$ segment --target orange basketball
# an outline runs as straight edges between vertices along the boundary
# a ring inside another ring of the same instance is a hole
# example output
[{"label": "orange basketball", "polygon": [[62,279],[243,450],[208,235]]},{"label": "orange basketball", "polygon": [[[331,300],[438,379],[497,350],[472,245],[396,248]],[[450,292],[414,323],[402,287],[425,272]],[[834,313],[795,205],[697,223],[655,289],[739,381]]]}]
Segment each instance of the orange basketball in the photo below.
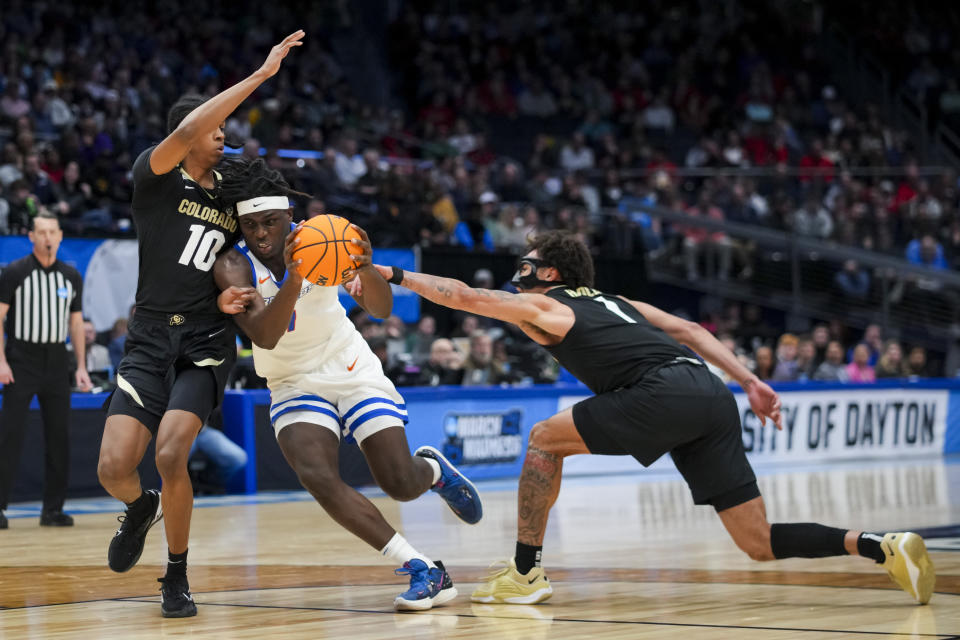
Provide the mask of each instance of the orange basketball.
[{"label": "orange basketball", "polygon": [[301,242],[293,252],[293,258],[301,260],[297,270],[306,280],[321,286],[337,286],[343,283],[349,272],[357,266],[350,255],[362,253],[362,249],[351,243],[352,239],[360,239],[360,234],[351,227],[349,221],[343,217],[332,215],[319,215],[307,221],[297,234]]}]

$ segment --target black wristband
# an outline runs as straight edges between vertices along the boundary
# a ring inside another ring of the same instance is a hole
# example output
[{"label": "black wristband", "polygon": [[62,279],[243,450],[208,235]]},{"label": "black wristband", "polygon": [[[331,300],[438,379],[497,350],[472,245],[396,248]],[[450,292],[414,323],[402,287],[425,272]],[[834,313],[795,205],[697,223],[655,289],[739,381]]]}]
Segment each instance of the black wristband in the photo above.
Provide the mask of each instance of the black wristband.
[{"label": "black wristband", "polygon": [[400,268],[392,265],[392,275],[389,279],[388,282],[392,284],[400,285],[402,283],[404,276],[404,271]]}]

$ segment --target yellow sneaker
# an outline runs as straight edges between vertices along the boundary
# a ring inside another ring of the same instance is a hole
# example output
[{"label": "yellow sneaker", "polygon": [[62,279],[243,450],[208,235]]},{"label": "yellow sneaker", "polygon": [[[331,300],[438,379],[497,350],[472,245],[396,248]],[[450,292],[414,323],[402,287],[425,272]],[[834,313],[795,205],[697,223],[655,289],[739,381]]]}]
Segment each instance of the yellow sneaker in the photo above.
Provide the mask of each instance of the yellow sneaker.
[{"label": "yellow sneaker", "polygon": [[880,546],[886,558],[882,565],[894,582],[921,604],[926,604],[930,599],[935,585],[935,570],[922,537],[912,532],[901,532],[885,534]]},{"label": "yellow sneaker", "polygon": [[505,567],[495,571],[487,577],[486,582],[475,589],[470,597],[473,602],[484,603],[535,604],[546,600],[551,597],[553,590],[541,567],[533,567],[528,574],[520,574],[517,570],[515,561],[512,557]]}]

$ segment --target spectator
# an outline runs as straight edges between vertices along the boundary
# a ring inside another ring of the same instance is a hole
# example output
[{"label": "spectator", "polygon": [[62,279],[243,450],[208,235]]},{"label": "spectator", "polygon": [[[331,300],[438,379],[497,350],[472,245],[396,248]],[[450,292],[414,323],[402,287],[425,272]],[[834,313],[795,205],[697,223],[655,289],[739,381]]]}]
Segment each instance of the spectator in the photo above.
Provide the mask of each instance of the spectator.
[{"label": "spectator", "polygon": [[883,353],[878,362],[875,368],[875,373],[877,378],[894,378],[907,377],[906,364],[903,360],[902,348],[897,340],[888,340],[884,345]]},{"label": "spectator", "polygon": [[876,381],[874,368],[869,363],[870,353],[870,349],[866,344],[861,343],[854,348],[852,361],[847,365],[846,369],[850,382],[872,383]]},{"label": "spectator", "polygon": [[834,283],[839,292],[844,298],[862,302],[867,300],[870,290],[870,277],[866,269],[860,267],[856,260],[851,259],[844,262],[842,270],[837,273],[834,278]]},{"label": "spectator", "polygon": [[438,338],[431,343],[429,359],[423,366],[418,384],[425,386],[450,385],[460,385],[463,378],[463,363],[462,358],[452,342],[445,338]]},{"label": "spectator", "polygon": [[464,364],[462,386],[478,386],[497,385],[508,380],[508,376],[500,364],[493,361],[493,340],[487,332],[477,329],[470,337],[470,352]]},{"label": "spectator", "polygon": [[830,341],[826,349],[825,356],[825,360],[819,365],[814,374],[813,379],[820,381],[847,382],[850,378],[849,374],[843,362],[843,347],[838,341]]},{"label": "spectator", "polygon": [[436,319],[431,315],[423,315],[418,322],[416,330],[408,334],[406,340],[405,350],[411,357],[414,363],[420,364],[427,360],[432,350],[432,343],[437,339],[436,330]]},{"label": "spectator", "polygon": [[[683,227],[683,248],[687,280],[697,281],[699,257],[703,256],[711,274],[715,272],[719,280],[726,280],[729,276],[731,261],[731,243],[726,234],[721,231],[709,231],[691,224]],[[721,209],[712,203],[712,193],[705,188],[700,191],[696,205],[686,210],[687,215],[721,221],[725,218]],[[716,262],[716,271],[711,267]]]},{"label": "spectator", "polygon": [[307,202],[305,218],[308,220],[318,216],[326,214],[326,206],[323,200],[316,198],[312,198]]},{"label": "spectator", "polygon": [[914,346],[909,352],[906,364],[906,374],[910,377],[931,377],[933,374],[927,360],[927,354],[925,348],[918,346]]},{"label": "spectator", "polygon": [[792,229],[798,235],[824,240],[830,237],[834,228],[833,220],[828,211],[822,206],[814,195],[809,195],[806,200],[804,206],[794,213]]},{"label": "spectator", "polygon": [[773,350],[767,346],[762,346],[756,349],[755,356],[755,364],[753,372],[762,380],[771,380],[775,366]]},{"label": "spectator", "polygon": [[813,330],[812,339],[816,354],[814,361],[814,370],[825,360],[827,347],[830,341],[830,334],[829,327],[825,324],[816,324]]},{"label": "spectator", "polygon": [[[128,320],[125,318],[119,318],[115,321],[111,330],[108,348],[112,369],[116,370],[123,356],[128,328]],[[133,311],[133,307],[131,307],[131,318]]]},{"label": "spectator", "polygon": [[797,359],[796,376],[796,381],[806,381],[812,379],[816,369],[816,350],[812,338],[808,336],[799,338]]},{"label": "spectator", "polygon": [[945,257],[942,245],[937,241],[935,237],[929,234],[925,234],[919,239],[915,239],[908,244],[905,254],[906,259],[913,264],[920,266],[925,266],[934,269],[948,269],[949,267]]},{"label": "spectator", "polygon": [[199,477],[203,493],[223,494],[228,484],[237,473],[246,466],[248,459],[246,451],[227,437],[223,432],[222,413],[219,408],[213,412],[196,437],[190,450],[189,456],[191,468],[198,457],[202,457],[206,463]]},{"label": "spectator", "polygon": [[545,87],[542,79],[538,77],[534,77],[529,87],[522,92],[518,99],[518,108],[521,114],[531,116],[542,118],[547,118],[556,114],[558,110],[556,102],[552,94]]},{"label": "spectator", "polygon": [[775,381],[794,381],[798,378],[797,363],[798,346],[799,340],[794,334],[786,333],[781,336],[778,342],[777,353],[777,364],[770,378]]},{"label": "spectator", "polygon": [[571,142],[564,146],[561,152],[560,161],[561,167],[565,170],[570,172],[591,169],[594,167],[594,155],[592,150],[585,145],[585,138],[582,132],[574,132]]},{"label": "spectator", "polygon": [[85,319],[83,325],[86,349],[86,367],[88,372],[102,372],[111,369],[112,365],[108,348],[103,345],[96,342],[97,332],[91,320]]}]

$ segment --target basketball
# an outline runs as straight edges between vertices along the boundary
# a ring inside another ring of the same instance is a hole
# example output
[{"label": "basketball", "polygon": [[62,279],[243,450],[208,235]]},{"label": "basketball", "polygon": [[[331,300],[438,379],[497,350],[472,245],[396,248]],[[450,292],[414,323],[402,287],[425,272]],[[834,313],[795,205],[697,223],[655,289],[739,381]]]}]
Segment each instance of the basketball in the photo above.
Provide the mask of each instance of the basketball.
[{"label": "basketball", "polygon": [[305,223],[298,233],[300,243],[293,253],[293,258],[301,260],[297,268],[299,273],[308,281],[321,286],[337,286],[343,283],[349,271],[357,267],[350,255],[362,253],[362,249],[352,244],[351,240],[361,238],[359,233],[352,228],[348,220],[340,216],[324,214],[312,218]]}]

